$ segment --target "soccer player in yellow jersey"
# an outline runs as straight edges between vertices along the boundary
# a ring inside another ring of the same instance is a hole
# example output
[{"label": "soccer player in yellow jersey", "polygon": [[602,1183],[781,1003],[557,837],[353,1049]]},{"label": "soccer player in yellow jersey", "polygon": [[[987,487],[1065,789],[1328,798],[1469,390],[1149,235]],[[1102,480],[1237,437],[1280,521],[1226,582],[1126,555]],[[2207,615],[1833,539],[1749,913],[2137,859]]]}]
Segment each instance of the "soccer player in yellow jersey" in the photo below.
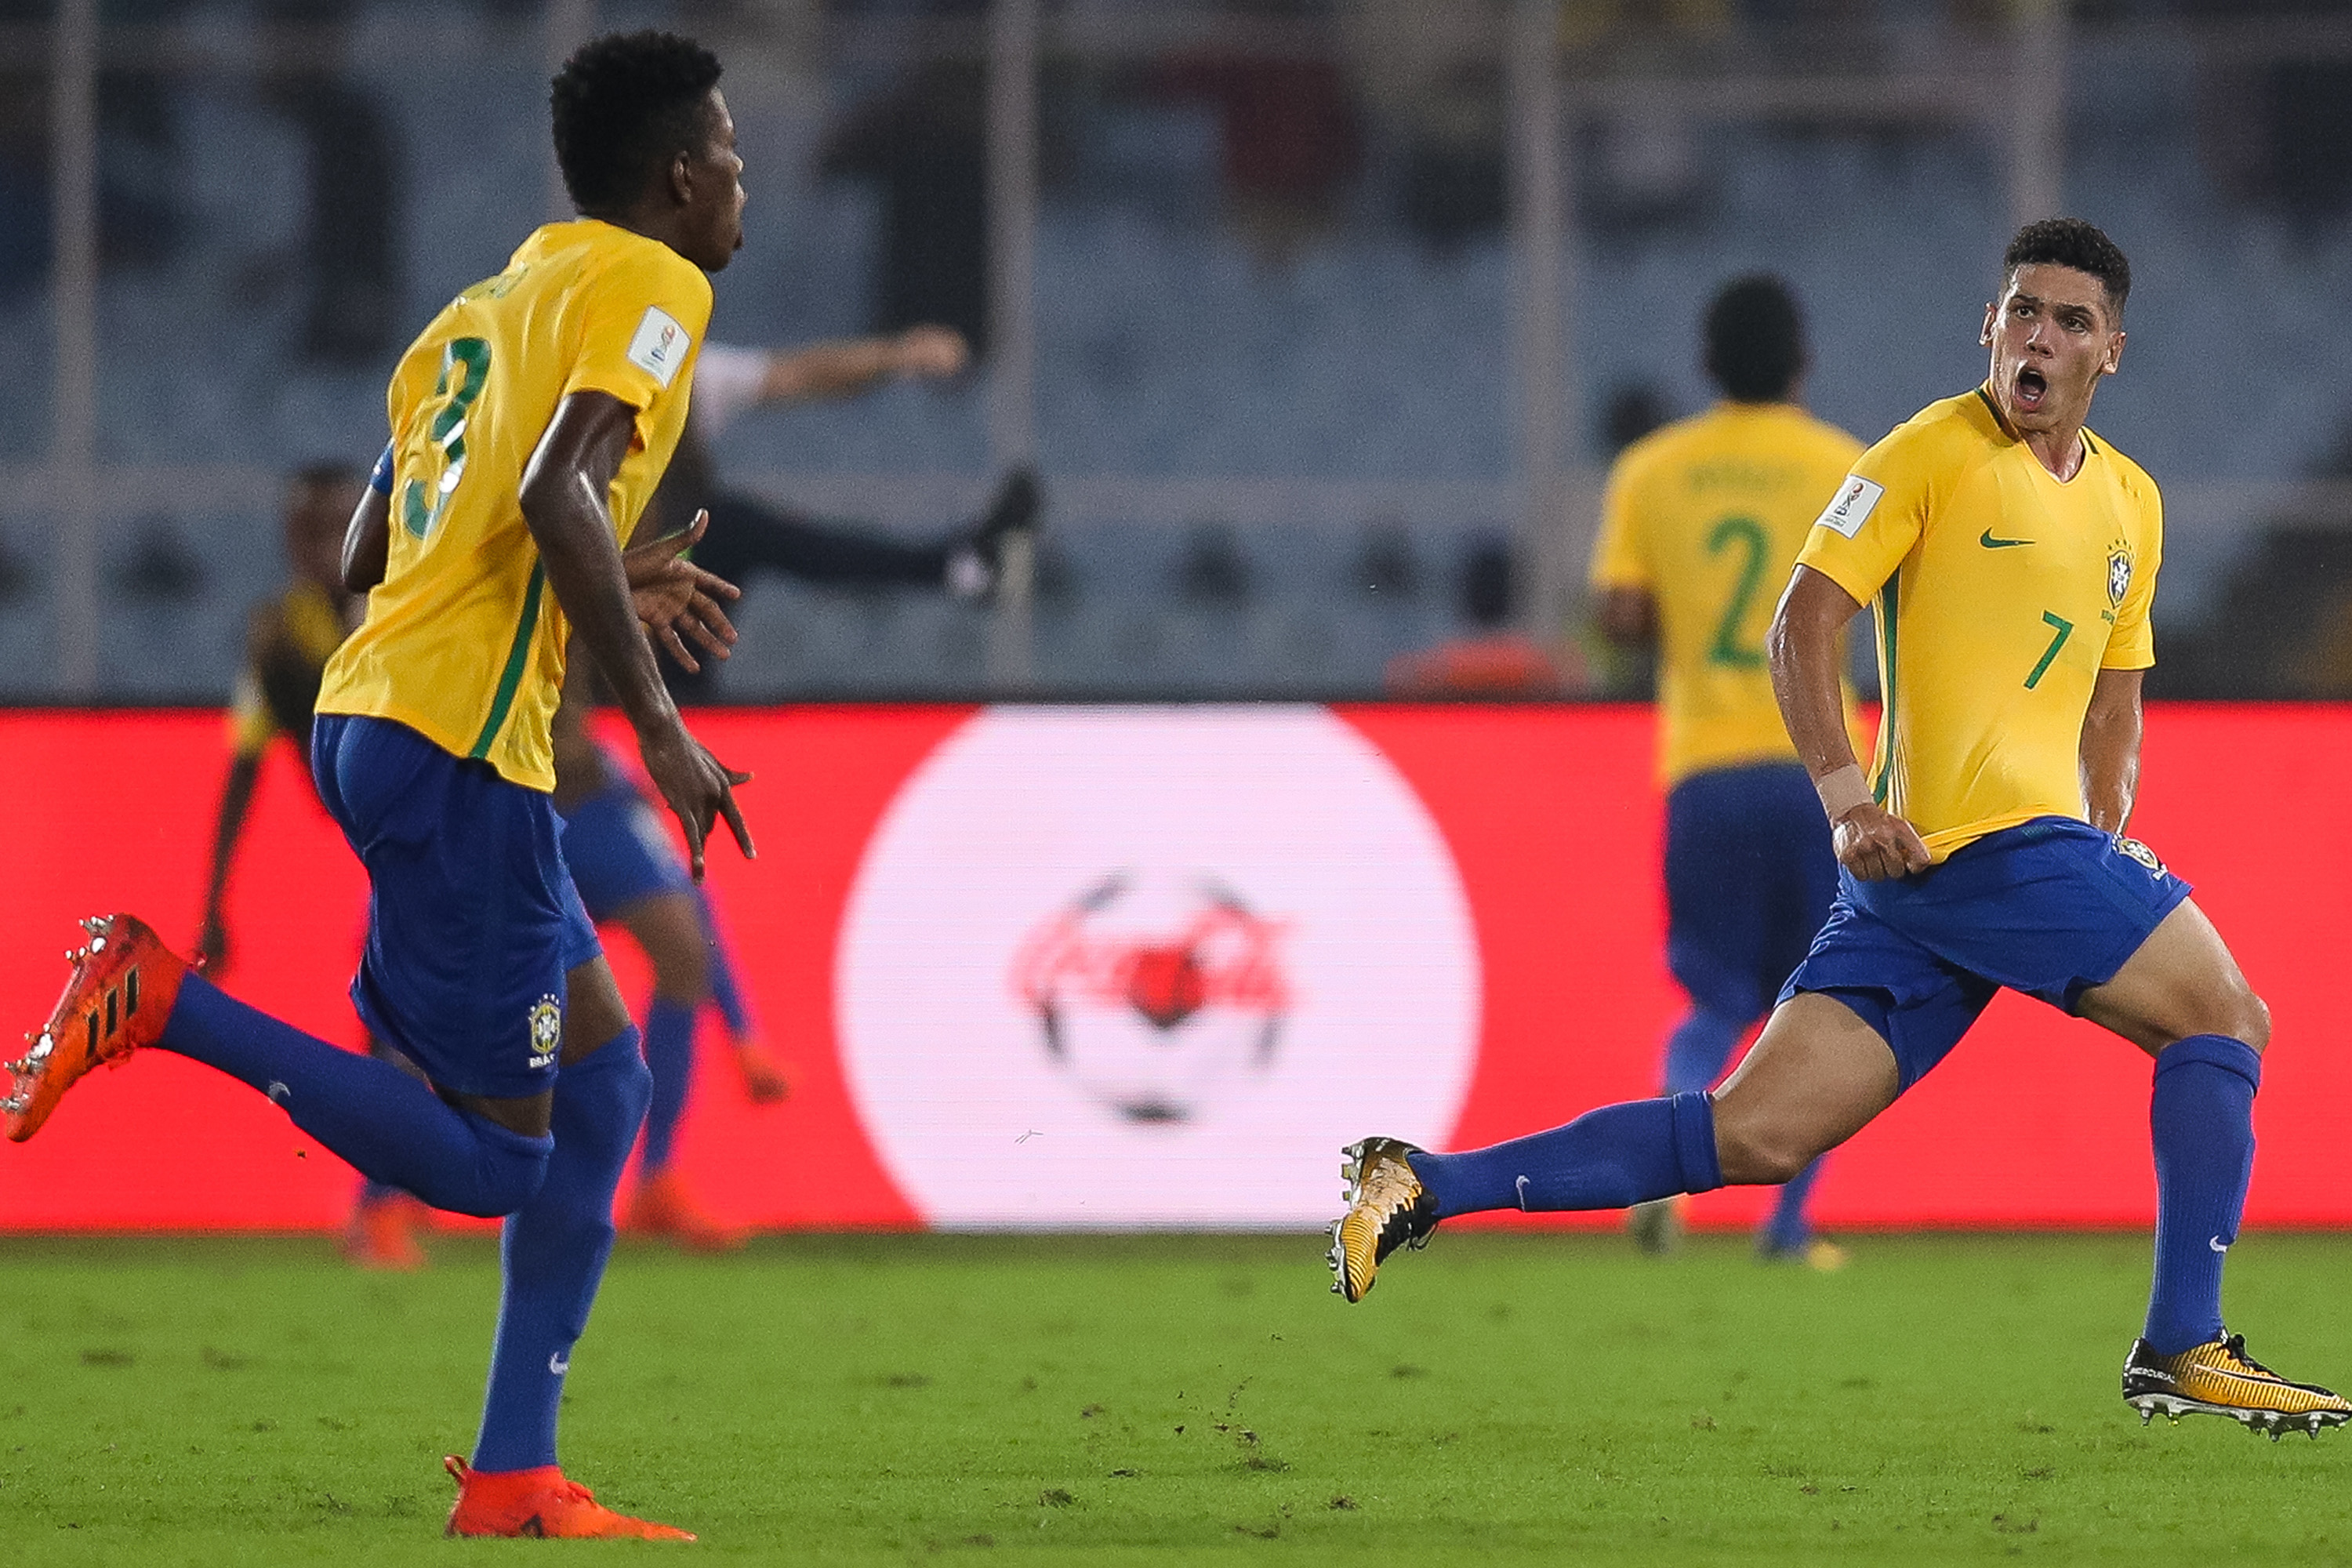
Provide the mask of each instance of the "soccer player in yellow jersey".
[{"label": "soccer player in yellow jersey", "polygon": [[717,271],[740,245],[741,171],[713,56],[687,39],[644,32],[585,44],[555,77],[551,96],[557,160],[582,218],[539,228],[499,275],[466,290],[428,324],[401,361],[388,394],[393,459],[353,516],[342,557],[347,587],[370,591],[364,620],[327,667],[311,752],[319,790],[371,874],[371,924],[352,997],[370,1029],[423,1068],[430,1086],[381,1061],[343,1052],[233,1000],[186,968],[131,916],[96,918],[58,1010],[12,1074],[5,1111],[10,1139],[30,1138],[90,1068],[150,1045],[188,1056],[246,1081],[362,1173],[454,1212],[504,1217],[502,1302],[475,1463],[446,1461],[460,1486],[451,1534],[682,1537],[685,1532],[610,1511],[557,1468],[555,1436],[565,1376],[613,1243],[612,1198],[646,1109],[648,1076],[634,1028],[561,857],[549,735],[569,638],[576,634],[634,726],[646,773],[683,825],[698,877],[706,836],[721,817],[751,854],[730,772],[686,731],[656,672],[654,645],[726,651],[725,585],[677,558],[698,530],[624,550],[677,437]]},{"label": "soccer player in yellow jersey", "polygon": [[[2003,985],[2098,1023],[2155,1058],[2150,1121],[2158,1189],[2155,1279],[2146,1326],[2124,1363],[2123,1395],[2142,1415],[2216,1413],[2273,1435],[2344,1424],[2352,1405],[2326,1388],[2286,1381],[2254,1361],[2221,1315],[2221,1266],[2237,1233],[2253,1154],[2251,1113],[2270,1020],[2212,925],[2152,853],[2125,835],[2137,780],[2142,673],[2154,662],[2148,612],[2161,550],[2160,500],[2150,479],[2084,425],[2097,383],[2120,368],[2130,268],[2110,238],[2081,219],[2047,219],[2021,228],[2004,252],[2001,289],[1983,317],[1989,377],[1975,390],[1931,405],[1864,454],[1817,519],[1775,617],[1767,647],[1782,714],[1832,826],[1842,880],[1836,907],[1749,1054],[1720,1090],[1605,1107],[1561,1128],[1480,1151],[1438,1156],[1382,1138],[1349,1149],[1350,1210],[1334,1228],[1335,1288],[1359,1300],[1395,1247],[1423,1243],[1439,1219],[1481,1208],[1601,1209],[1725,1184],[1782,1182],[1867,1123],[1942,1058]],[[1875,603],[1886,710],[1870,775],[1856,763],[1841,704],[1838,635],[1864,602]]]},{"label": "soccer player in yellow jersey", "polygon": [[[1780,279],[1759,274],[1728,282],[1710,303],[1704,324],[1705,366],[1725,398],[1708,412],[1660,428],[1626,449],[1611,471],[1591,574],[1603,633],[1620,645],[1657,648],[1659,694],[1658,774],[1668,791],[1665,855],[1669,966],[1691,1002],[1667,1042],[1663,1076],[1667,1095],[1709,1089],[1747,1033],[1759,1022],[1827,918],[1838,884],[1828,825],[1777,710],[1763,647],[1773,595],[1787,580],[1812,520],[1863,450],[1858,440],[1807,414],[1797,401],[1808,358],[1798,302]],[[1843,1248],[1812,1234],[1804,1209],[1819,1162],[1787,1183],[1757,1240],[1760,1255],[1832,1270],[1846,1260]],[[1645,1251],[1665,1251],[1678,1234],[1678,1196],[1637,1205],[1630,1227]]]}]

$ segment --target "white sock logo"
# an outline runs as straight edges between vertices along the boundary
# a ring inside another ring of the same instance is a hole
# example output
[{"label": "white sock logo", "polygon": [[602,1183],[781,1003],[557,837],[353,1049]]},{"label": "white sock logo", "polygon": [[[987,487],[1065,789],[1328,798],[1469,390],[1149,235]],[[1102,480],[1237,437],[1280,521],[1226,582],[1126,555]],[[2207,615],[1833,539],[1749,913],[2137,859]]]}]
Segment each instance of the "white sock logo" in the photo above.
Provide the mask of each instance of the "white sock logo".
[{"label": "white sock logo", "polygon": [[551,1353],[548,1363],[551,1373],[560,1377],[567,1374],[569,1370],[568,1352],[564,1351],[558,1351]]},{"label": "white sock logo", "polygon": [[2209,1247],[2217,1254],[2226,1254],[2231,1245],[2216,1236],[2209,1238]]}]

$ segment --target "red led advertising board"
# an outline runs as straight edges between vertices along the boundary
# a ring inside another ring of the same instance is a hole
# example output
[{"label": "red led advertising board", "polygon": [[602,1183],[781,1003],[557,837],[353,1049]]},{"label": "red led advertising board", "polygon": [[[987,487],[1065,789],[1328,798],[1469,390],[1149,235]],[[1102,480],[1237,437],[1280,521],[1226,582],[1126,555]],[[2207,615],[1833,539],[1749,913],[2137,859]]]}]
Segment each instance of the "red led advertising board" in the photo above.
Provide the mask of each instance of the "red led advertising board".
[{"label": "red led advertising board", "polygon": [[[684,1167],[722,1217],[757,1226],[1308,1226],[1336,1211],[1339,1143],[1375,1131],[1458,1148],[1538,1130],[1612,1100],[1650,1093],[1680,997],[1664,970],[1650,714],[1632,707],[1300,706],[825,707],[705,711],[693,723],[722,758],[758,775],[741,793],[760,858],[714,846],[709,883],[771,1049],[793,1068],[789,1101],[753,1107],[730,1078],[714,1018],[680,1142]],[[2190,881],[2273,1011],[2250,1224],[2352,1225],[2339,1131],[2352,1081],[2334,1000],[2351,849],[2332,826],[2352,753],[2352,710],[2181,706],[2150,711],[2138,834]],[[1835,1227],[2144,1226],[2152,1218],[2145,1058],[2091,1026],[2005,995],[1950,1059],[1833,1158],[1817,1191],[1820,1221]],[[37,1026],[62,983],[75,916],[124,908],[181,943],[193,939],[226,746],[217,713],[0,712],[12,806],[0,824],[0,1026]],[[80,1085],[34,1142],[0,1148],[0,1229],[304,1229],[340,1224],[356,1178],[254,1093],[160,1050]],[[344,992],[364,923],[365,879],[283,748],[268,764],[231,894],[228,991],[341,1044],[358,1043]],[[1763,1194],[1731,1191],[1696,1200],[1700,1225],[1749,1224]],[[624,934],[607,933],[627,994],[644,995],[647,973]]]}]

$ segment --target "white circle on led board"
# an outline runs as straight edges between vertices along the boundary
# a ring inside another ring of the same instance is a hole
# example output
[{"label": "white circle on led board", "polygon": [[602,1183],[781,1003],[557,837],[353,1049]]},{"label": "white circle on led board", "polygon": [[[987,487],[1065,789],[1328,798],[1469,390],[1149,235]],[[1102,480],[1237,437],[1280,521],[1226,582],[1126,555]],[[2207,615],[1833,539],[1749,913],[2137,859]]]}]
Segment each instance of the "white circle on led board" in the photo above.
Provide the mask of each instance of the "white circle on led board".
[{"label": "white circle on led board", "polygon": [[1327,1222],[1338,1210],[1339,1145],[1373,1132],[1433,1145],[1452,1129],[1475,1068],[1480,1017],[1480,964],[1469,906],[1444,838],[1410,784],[1360,731],[1319,706],[986,710],[958,729],[912,773],[875,830],[847,901],[836,961],[837,1029],[850,1092],[886,1168],[926,1223],[950,1227],[1283,1226]]}]

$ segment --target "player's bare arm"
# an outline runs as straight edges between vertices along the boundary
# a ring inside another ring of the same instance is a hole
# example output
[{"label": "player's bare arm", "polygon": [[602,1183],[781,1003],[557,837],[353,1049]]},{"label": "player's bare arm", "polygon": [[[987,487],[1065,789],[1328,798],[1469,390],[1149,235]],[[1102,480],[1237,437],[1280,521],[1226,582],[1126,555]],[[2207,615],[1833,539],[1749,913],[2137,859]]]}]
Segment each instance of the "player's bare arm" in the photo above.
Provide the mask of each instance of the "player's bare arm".
[{"label": "player's bare arm", "polygon": [[2090,824],[2110,833],[2122,834],[2129,820],[2137,793],[2143,722],[2141,695],[2144,672],[2137,669],[2106,668],[2099,672],[2085,716],[2080,747],[2080,764],[2084,800]]},{"label": "player's bare arm", "polygon": [[1600,630],[1608,641],[1622,648],[1640,649],[1654,646],[1658,633],[1658,611],[1655,597],[1644,587],[1615,586],[1602,590],[1597,619]]},{"label": "player's bare arm", "polygon": [[341,558],[342,587],[350,594],[362,596],[383,582],[388,562],[390,496],[370,486],[362,488],[362,496],[348,525]]},{"label": "player's bare arm", "polygon": [[808,401],[856,395],[888,379],[940,379],[959,374],[969,363],[970,349],[961,334],[950,327],[924,324],[891,335],[822,342],[771,354],[760,390],[761,402]]},{"label": "player's bare arm", "polygon": [[632,438],[635,412],[608,394],[584,390],[563,398],[526,468],[520,497],[524,520],[541,552],[549,586],[635,731],[645,766],[685,830],[695,879],[704,873],[704,842],[715,820],[722,818],[747,858],[755,851],[731,789],[751,776],[728,769],[687,731],[658,675],[650,641],[643,635],[606,503],[609,487]]},{"label": "player's bare arm", "polygon": [[1927,870],[1931,859],[1917,830],[1861,793],[1855,800],[1833,797],[1840,785],[1853,795],[1862,775],[1844,721],[1841,673],[1843,630],[1861,608],[1855,600],[1827,575],[1801,564],[1795,571],[1767,634],[1766,649],[1775,696],[1798,753],[1832,816],[1834,849],[1841,865],[1865,881],[1889,879]]}]

